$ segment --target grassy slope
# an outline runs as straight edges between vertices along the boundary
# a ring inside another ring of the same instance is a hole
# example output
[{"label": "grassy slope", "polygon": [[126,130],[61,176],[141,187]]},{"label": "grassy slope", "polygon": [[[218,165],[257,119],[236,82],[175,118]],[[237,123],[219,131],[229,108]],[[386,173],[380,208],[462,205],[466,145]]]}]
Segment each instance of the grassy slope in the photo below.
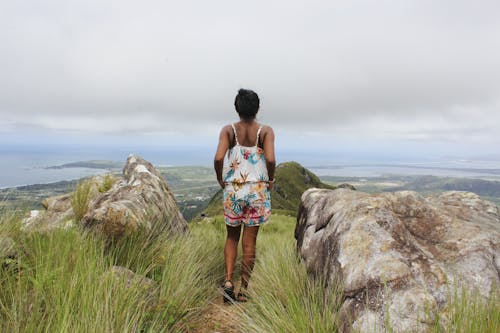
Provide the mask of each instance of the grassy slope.
[{"label": "grassy slope", "polygon": [[[215,286],[222,282],[223,256],[214,256],[213,253],[222,253],[223,230],[210,225],[197,225],[187,237],[169,237],[161,235],[153,241],[143,234],[123,239],[112,246],[108,246],[105,240],[98,236],[84,233],[77,228],[58,230],[49,233],[21,232],[19,217],[4,213],[0,218],[0,236],[8,236],[15,240],[18,255],[16,259],[0,259],[0,332],[186,332],[197,326],[201,311],[208,306],[209,300],[216,296],[217,290]],[[158,290],[154,306],[147,302],[144,289],[128,285],[123,281],[113,279],[106,273],[112,265],[124,266],[139,274],[150,278],[157,282]]]},{"label": "grassy slope", "polygon": [[[218,288],[223,279],[223,248],[225,233],[222,217],[218,217],[208,222],[190,223],[190,234],[186,237],[174,238],[163,235],[153,241],[140,235],[124,239],[110,248],[101,238],[73,229],[56,231],[48,234],[19,232],[19,218],[4,214],[0,218],[0,235],[7,235],[15,240],[19,255],[18,259],[5,259],[0,265],[0,332],[31,332],[38,331],[61,332],[197,332],[207,325],[202,314],[211,306],[210,301],[220,296]],[[321,279],[309,279],[302,262],[296,256],[294,234],[295,218],[273,215],[269,223],[261,227],[257,241],[257,258],[250,285],[251,302],[231,307],[229,311],[235,311],[240,319],[241,332],[337,332],[340,293],[333,289],[324,294]],[[466,297],[460,302],[450,304],[451,321],[445,331],[462,332],[498,332],[500,328],[500,306],[496,299],[483,305],[472,297]],[[121,265],[156,281],[159,287],[156,306],[148,306],[143,291],[107,277],[105,273],[113,265]],[[433,331],[443,332],[437,325]],[[224,332],[224,327],[217,330]]]},{"label": "grassy slope", "polygon": [[[301,194],[306,190],[313,187],[334,189],[336,187],[324,183],[314,174],[296,162],[286,162],[281,164],[276,168],[275,177],[275,186],[271,194],[272,206],[273,212],[285,215],[295,216],[299,206]],[[223,213],[222,202],[222,190],[219,190],[209,203],[204,213],[210,216],[215,216]]]}]

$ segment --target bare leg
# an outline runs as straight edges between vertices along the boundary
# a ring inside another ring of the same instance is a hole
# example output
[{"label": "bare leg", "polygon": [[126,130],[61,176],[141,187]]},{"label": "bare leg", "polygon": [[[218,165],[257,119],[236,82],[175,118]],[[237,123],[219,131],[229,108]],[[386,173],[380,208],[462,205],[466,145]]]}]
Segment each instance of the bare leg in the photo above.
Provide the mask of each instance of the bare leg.
[{"label": "bare leg", "polygon": [[[224,249],[225,263],[225,280],[229,280],[232,281],[233,274],[237,255],[238,245],[239,240],[241,231],[241,225],[235,227],[226,225],[227,231],[227,237]],[[228,288],[231,285],[227,284]]]},{"label": "bare leg", "polygon": [[256,247],[256,240],[259,228],[259,226],[253,226],[249,227],[245,226],[243,231],[242,244],[243,254],[241,270],[241,289],[244,290],[247,288],[251,273],[253,269],[255,261]]}]

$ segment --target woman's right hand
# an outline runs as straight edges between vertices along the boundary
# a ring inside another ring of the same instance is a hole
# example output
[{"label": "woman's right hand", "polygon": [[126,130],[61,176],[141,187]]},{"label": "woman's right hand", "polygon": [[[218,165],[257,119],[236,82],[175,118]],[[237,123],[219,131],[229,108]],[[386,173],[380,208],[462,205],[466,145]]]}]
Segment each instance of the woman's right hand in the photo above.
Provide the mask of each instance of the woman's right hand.
[{"label": "woman's right hand", "polygon": [[274,184],[274,180],[270,180],[269,182],[268,180],[268,189],[270,192],[273,188]]}]

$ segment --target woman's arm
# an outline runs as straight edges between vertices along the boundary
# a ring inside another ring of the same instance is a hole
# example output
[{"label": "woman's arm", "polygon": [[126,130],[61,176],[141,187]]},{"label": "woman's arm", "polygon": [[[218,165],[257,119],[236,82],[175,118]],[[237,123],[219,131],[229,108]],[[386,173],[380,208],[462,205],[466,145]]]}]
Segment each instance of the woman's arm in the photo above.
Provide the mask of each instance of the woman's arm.
[{"label": "woman's arm", "polygon": [[[275,138],[273,129],[271,127],[267,126],[264,137],[263,147],[264,151],[264,155],[266,160],[266,165],[268,173],[269,179],[274,180],[275,166],[276,162],[275,161],[275,157],[274,138]],[[269,182],[269,190],[272,190],[274,182]]]},{"label": "woman's arm", "polygon": [[214,168],[216,173],[217,179],[221,187],[224,188],[224,183],[222,177],[223,167],[223,163],[225,155],[229,147],[228,126],[225,126],[221,131],[219,137],[219,141],[215,155],[214,160]]}]

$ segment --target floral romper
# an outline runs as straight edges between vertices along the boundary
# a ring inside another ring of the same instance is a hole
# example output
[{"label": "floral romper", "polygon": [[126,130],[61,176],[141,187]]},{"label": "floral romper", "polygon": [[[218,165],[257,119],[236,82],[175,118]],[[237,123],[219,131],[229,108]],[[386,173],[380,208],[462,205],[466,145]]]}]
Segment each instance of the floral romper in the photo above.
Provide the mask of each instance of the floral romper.
[{"label": "floral romper", "polygon": [[236,145],[229,150],[227,160],[225,160],[223,172],[223,178],[225,185],[223,199],[225,223],[231,226],[239,226],[242,222],[247,226],[257,226],[268,221],[271,211],[271,205],[270,192],[268,188],[268,180],[269,180],[264,152],[262,148],[258,147],[259,137],[262,126],[259,127],[257,134],[257,140],[255,146],[249,147],[240,145],[237,136],[234,124],[232,124]]}]

